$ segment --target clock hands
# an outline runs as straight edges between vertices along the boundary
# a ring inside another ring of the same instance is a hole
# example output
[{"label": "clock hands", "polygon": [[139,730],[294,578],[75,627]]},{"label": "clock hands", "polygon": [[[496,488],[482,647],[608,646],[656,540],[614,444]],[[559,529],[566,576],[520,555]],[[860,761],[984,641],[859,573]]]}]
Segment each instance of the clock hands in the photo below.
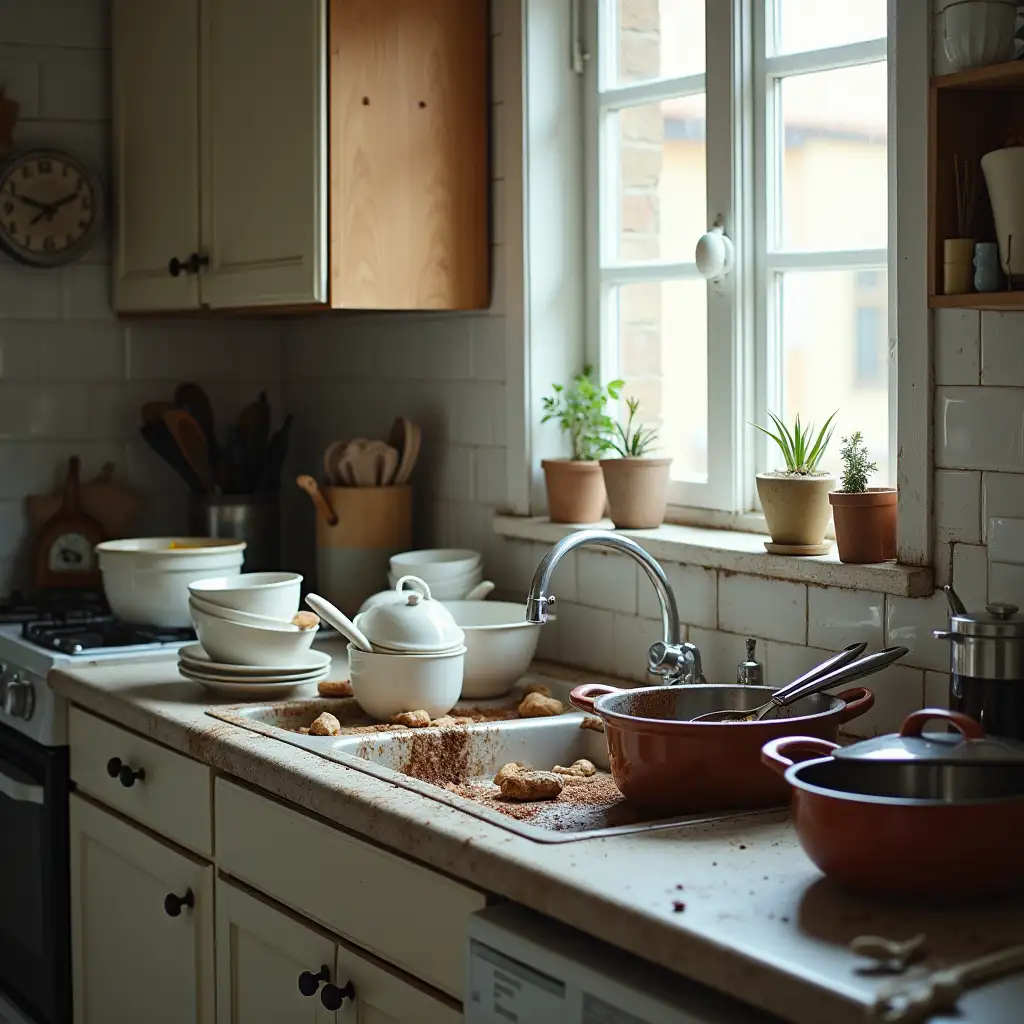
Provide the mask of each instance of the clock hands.
[{"label": "clock hands", "polygon": [[51,221],[60,207],[74,200],[78,196],[78,192],[72,192],[51,203],[43,203],[26,196],[21,196],[21,198],[41,211],[30,221],[30,226],[35,224],[44,217]]}]

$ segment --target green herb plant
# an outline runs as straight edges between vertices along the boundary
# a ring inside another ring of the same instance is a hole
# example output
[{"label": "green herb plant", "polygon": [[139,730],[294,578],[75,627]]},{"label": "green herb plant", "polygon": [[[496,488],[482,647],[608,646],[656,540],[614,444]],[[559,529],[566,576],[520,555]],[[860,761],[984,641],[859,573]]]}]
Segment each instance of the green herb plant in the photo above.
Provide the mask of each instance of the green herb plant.
[{"label": "green herb plant", "polygon": [[805,476],[822,475],[818,467],[830,441],[834,430],[833,422],[838,412],[837,409],[826,421],[816,436],[813,424],[802,426],[799,413],[796,417],[792,430],[774,413],[769,410],[768,414],[776,428],[777,433],[757,424],[751,424],[773,440],[780,447],[786,466],[786,473]]},{"label": "green herb plant", "polygon": [[614,423],[614,436],[605,440],[603,444],[603,450],[616,452],[622,458],[637,458],[645,456],[655,445],[658,435],[656,428],[643,426],[639,423],[634,429],[634,422],[639,406],[639,399],[627,398],[628,417],[624,428],[621,423]]},{"label": "green herb plant", "polygon": [[849,437],[841,438],[840,456],[843,463],[843,470],[840,491],[844,493],[862,493],[868,490],[868,477],[878,471],[877,463],[870,460],[868,450],[860,431],[856,431]]},{"label": "green herb plant", "polygon": [[591,380],[592,367],[586,366],[582,373],[575,376],[569,386],[554,384],[552,388],[554,394],[544,398],[542,423],[556,421],[562,430],[569,435],[572,461],[592,461],[598,459],[615,425],[604,410],[609,399],[617,401],[624,381],[614,380],[605,388]]}]

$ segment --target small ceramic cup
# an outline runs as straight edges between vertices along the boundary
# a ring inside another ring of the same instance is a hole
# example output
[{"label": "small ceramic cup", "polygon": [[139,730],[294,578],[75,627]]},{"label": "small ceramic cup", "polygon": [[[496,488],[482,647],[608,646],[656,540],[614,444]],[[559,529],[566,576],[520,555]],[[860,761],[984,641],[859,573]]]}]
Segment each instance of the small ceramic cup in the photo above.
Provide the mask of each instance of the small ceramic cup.
[{"label": "small ceramic cup", "polygon": [[992,292],[1000,290],[1004,287],[1005,280],[1000,264],[998,242],[982,242],[975,245],[973,264],[974,268],[974,287],[979,292]]}]

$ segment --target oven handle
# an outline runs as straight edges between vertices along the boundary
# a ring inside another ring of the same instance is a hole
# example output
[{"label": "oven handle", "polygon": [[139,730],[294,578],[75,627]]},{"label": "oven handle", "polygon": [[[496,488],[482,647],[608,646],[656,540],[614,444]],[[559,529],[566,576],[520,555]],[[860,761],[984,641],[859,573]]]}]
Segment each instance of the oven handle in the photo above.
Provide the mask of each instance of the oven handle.
[{"label": "oven handle", "polygon": [[45,788],[41,786],[18,781],[0,771],[0,795],[5,796],[16,802],[37,804],[42,806],[45,802]]}]

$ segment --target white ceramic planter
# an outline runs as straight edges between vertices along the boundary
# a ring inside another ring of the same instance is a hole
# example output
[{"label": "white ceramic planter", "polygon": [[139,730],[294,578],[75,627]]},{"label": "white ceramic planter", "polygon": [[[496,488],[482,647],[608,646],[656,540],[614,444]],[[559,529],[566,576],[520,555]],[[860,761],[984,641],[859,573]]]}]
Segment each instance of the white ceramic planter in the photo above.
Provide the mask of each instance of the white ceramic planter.
[{"label": "white ceramic planter", "polygon": [[960,0],[947,6],[943,13],[943,43],[946,56],[954,71],[958,71],[1013,60],[1015,55],[1016,4],[1007,0]]},{"label": "white ceramic planter", "polygon": [[1017,284],[1024,276],[1024,147],[1012,147],[988,152],[980,160],[993,212],[1001,266]]}]

